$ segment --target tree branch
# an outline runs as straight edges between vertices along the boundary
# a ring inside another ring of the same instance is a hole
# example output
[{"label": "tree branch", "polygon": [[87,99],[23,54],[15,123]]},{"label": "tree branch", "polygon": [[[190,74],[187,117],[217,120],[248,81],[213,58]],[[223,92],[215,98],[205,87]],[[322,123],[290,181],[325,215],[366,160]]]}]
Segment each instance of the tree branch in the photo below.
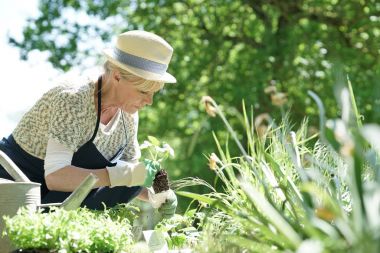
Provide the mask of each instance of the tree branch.
[{"label": "tree branch", "polygon": [[244,1],[253,11],[259,19],[263,22],[265,27],[270,30],[272,29],[272,25],[270,19],[262,8],[263,3],[262,1],[248,0],[244,0]]},{"label": "tree branch", "polygon": [[254,48],[262,48],[263,46],[263,44],[258,42],[251,38],[246,36],[239,36],[241,37],[233,36],[226,35],[222,37],[227,41],[230,41],[234,43],[235,44],[239,43],[243,43],[250,46]]}]

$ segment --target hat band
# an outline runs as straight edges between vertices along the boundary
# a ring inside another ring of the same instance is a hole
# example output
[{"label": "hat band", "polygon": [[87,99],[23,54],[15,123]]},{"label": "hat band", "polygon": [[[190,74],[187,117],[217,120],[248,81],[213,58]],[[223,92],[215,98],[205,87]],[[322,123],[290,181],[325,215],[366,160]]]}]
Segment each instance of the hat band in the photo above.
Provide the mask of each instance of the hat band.
[{"label": "hat band", "polygon": [[133,67],[141,69],[145,71],[152,72],[158,74],[163,74],[166,72],[168,65],[156,62],[137,56],[127,53],[122,51],[117,48],[114,48],[114,52],[116,59],[117,60],[122,63]]}]

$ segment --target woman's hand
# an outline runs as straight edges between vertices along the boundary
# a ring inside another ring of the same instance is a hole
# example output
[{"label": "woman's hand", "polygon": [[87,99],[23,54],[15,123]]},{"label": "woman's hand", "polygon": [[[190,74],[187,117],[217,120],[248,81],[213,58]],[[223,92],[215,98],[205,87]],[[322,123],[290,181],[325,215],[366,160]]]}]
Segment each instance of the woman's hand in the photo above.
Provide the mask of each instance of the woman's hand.
[{"label": "woman's hand", "polygon": [[150,187],[152,184],[154,179],[157,172],[160,168],[160,163],[156,162],[145,158],[143,162],[135,163],[131,163],[123,161],[122,160],[118,161],[116,166],[112,167],[107,167],[108,175],[109,173],[110,185],[111,187],[120,186],[129,186],[127,187],[136,186],[141,186]]},{"label": "woman's hand", "polygon": [[156,161],[153,161],[148,159],[144,159],[144,162],[143,162],[145,166],[146,172],[147,173],[144,181],[143,186],[148,187],[152,186],[153,182],[154,179],[156,174],[161,168],[160,164]]},{"label": "woman's hand", "polygon": [[162,217],[166,219],[171,218],[175,213],[177,206],[178,203],[176,195],[173,190],[170,189],[167,197],[165,202],[160,206],[158,210]]}]

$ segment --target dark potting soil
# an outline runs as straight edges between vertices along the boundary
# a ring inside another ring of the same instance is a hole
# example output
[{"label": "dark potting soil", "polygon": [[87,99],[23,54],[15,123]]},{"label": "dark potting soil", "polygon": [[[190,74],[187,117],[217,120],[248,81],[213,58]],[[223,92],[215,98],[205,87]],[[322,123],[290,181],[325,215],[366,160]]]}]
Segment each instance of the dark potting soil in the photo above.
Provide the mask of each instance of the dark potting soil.
[{"label": "dark potting soil", "polygon": [[169,190],[169,184],[168,175],[166,171],[167,170],[162,169],[158,171],[153,182],[153,188],[156,194],[164,191]]}]

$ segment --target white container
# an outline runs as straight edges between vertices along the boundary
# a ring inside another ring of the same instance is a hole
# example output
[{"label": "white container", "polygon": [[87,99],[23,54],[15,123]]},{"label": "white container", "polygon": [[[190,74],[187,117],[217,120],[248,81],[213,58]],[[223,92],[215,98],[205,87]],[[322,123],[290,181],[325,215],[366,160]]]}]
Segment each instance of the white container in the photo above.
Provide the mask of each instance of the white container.
[{"label": "white container", "polygon": [[[24,182],[15,182],[8,180],[1,179],[0,182],[0,235],[2,235],[5,225],[3,218],[4,215],[12,217],[16,214],[18,209],[23,206],[28,207],[35,211],[40,204],[40,184],[31,182],[30,183]],[[8,237],[4,236],[0,236],[0,253],[7,253],[13,250],[10,243]]]}]

